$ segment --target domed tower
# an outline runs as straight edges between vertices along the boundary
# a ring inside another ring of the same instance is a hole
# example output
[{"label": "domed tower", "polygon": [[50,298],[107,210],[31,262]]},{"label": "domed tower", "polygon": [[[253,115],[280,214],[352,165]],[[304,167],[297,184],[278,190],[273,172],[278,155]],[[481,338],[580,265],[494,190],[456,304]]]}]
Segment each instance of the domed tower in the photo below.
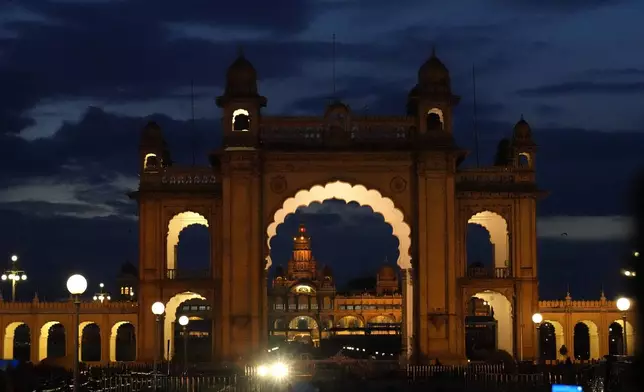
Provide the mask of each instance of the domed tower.
[{"label": "domed tower", "polygon": [[163,167],[170,166],[172,163],[169,151],[160,126],[151,120],[141,131],[141,137],[139,146],[140,166],[140,173],[155,173],[160,171]]},{"label": "domed tower", "polygon": [[409,92],[407,106],[408,114],[418,117],[418,134],[438,137],[451,137],[452,131],[452,109],[460,102],[460,97],[452,94],[450,74],[447,68],[438,58],[434,49],[431,56],[419,69],[417,85]]},{"label": "domed tower", "polygon": [[267,101],[265,97],[259,95],[257,85],[257,73],[253,65],[246,59],[242,52],[229,67],[227,73],[224,94],[216,99],[217,106],[223,109],[224,148],[237,147],[255,147],[259,145],[259,127],[260,109],[266,106]]},{"label": "domed tower", "polygon": [[398,282],[398,276],[397,272],[393,266],[389,265],[383,265],[379,270],[377,274],[376,290],[378,295],[389,294],[393,294],[397,292],[399,287]]},{"label": "domed tower", "polygon": [[122,265],[119,273],[117,277],[117,283],[119,287],[119,294],[118,296],[120,300],[127,300],[132,301],[136,300],[136,298],[138,291],[138,286],[139,278],[137,269],[131,262],[127,261]]},{"label": "domed tower", "polygon": [[512,140],[513,158],[515,166],[524,170],[534,171],[537,146],[532,137],[532,131],[530,126],[524,119],[522,115],[520,119],[514,126]]},{"label": "domed tower", "polygon": [[288,273],[289,277],[297,280],[302,279],[313,280],[316,278],[317,264],[312,254],[311,245],[311,240],[308,234],[305,226],[301,224],[298,229],[297,235],[293,238],[294,244],[292,256],[288,263]]}]

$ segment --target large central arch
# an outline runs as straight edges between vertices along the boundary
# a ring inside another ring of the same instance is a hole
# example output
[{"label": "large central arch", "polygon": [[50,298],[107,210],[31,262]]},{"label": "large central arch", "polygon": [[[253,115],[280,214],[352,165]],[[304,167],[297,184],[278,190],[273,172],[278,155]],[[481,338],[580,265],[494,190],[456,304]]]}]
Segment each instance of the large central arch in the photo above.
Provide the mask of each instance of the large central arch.
[{"label": "large central arch", "polygon": [[[362,206],[370,206],[374,212],[383,216],[385,222],[392,226],[393,234],[399,241],[399,255],[397,263],[401,269],[411,269],[411,227],[405,222],[403,212],[397,208],[391,199],[382,195],[379,191],[367,188],[361,185],[354,185],[341,181],[334,181],[323,186],[316,185],[307,190],[301,190],[292,197],[285,200],[281,208],[274,214],[273,222],[269,224],[266,231],[268,248],[270,250],[272,238],[276,236],[278,226],[283,223],[288,215],[296,212],[299,207],[304,207],[316,202],[321,203],[327,200],[336,199],[342,200],[348,203],[355,202]],[[268,269],[272,263],[270,252],[266,258],[267,264]]]},{"label": "large central arch", "polygon": [[[165,306],[165,315],[163,325],[163,346],[164,358],[167,360],[171,360],[174,353],[174,323],[176,320],[176,315],[178,307],[184,302],[195,298],[204,300],[207,299],[203,296],[194,292],[187,291],[187,292],[178,293],[168,300]],[[169,348],[167,345],[169,341]]]},{"label": "large central arch", "polygon": [[334,181],[321,185],[316,185],[310,188],[298,191],[294,196],[287,199],[283,202],[282,207],[275,212],[272,222],[267,226],[266,239],[269,251],[266,260],[266,270],[272,265],[270,253],[272,238],[276,236],[278,226],[283,223],[288,215],[295,213],[298,208],[307,206],[315,202],[322,203],[327,200],[338,199],[347,202],[355,202],[362,206],[370,206],[374,212],[383,216],[385,222],[391,225],[393,234],[399,241],[399,254],[397,263],[405,276],[402,290],[404,299],[403,306],[403,344],[407,351],[407,356],[411,355],[413,331],[413,289],[410,271],[412,267],[411,260],[411,228],[405,221],[403,213],[390,198],[384,196],[377,190],[369,189],[362,185],[355,185],[342,181]]}]

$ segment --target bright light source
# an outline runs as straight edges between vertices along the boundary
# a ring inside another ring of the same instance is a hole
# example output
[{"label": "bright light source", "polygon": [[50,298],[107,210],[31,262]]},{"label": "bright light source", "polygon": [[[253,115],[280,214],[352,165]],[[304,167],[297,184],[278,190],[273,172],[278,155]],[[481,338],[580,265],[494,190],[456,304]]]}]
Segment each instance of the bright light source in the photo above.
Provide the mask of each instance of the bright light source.
[{"label": "bright light source", "polygon": [[2,281],[3,279],[3,281],[8,279],[8,276],[6,274],[2,274],[0,278]]},{"label": "bright light source", "polygon": [[163,314],[165,310],[165,305],[161,302],[156,302],[152,305],[151,310],[152,308],[152,313],[158,316]]},{"label": "bright light source", "polygon": [[18,260],[18,256],[14,254],[14,255],[11,256],[11,260],[12,262],[16,262]]},{"label": "bright light source", "polygon": [[78,274],[73,274],[67,281],[66,285],[69,292],[73,295],[80,295],[84,293],[87,288],[87,281],[82,275]]},{"label": "bright light source", "polygon": [[289,372],[288,366],[282,363],[276,363],[272,365],[271,370],[272,376],[279,379],[287,377]]},{"label": "bright light source", "polygon": [[616,301],[616,305],[619,311],[628,311],[631,305],[629,298],[621,297]]},{"label": "bright light source", "polygon": [[268,375],[268,369],[265,365],[261,365],[257,367],[257,372],[260,377],[264,377]]},{"label": "bright light source", "polygon": [[21,277],[21,279],[24,280],[22,281],[27,280],[27,275],[24,275],[24,273]]},{"label": "bright light source", "polygon": [[178,318],[180,319],[178,321],[181,326],[186,326],[189,322],[189,318],[187,316],[183,315],[182,316]]},{"label": "bright light source", "polygon": [[634,251],[633,254],[634,257],[638,257],[640,256],[640,252],[638,251]]},{"label": "bright light source", "polygon": [[532,319],[533,323],[538,324],[539,324],[543,321],[543,317],[540,313],[536,313],[532,315]]}]

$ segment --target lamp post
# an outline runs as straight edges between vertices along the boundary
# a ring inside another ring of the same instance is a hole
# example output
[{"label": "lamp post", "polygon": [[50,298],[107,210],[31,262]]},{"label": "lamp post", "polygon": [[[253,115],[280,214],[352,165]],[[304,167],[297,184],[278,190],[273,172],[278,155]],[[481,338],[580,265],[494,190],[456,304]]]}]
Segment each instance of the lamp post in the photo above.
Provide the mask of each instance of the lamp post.
[{"label": "lamp post", "polygon": [[626,313],[630,308],[631,304],[629,299],[624,297],[620,297],[616,302],[617,309],[622,312],[623,332],[622,331],[623,337],[623,355],[627,355],[627,337],[626,324],[627,326],[626,319]]},{"label": "lamp post", "polygon": [[154,372],[154,389],[157,390],[157,365],[158,367],[160,349],[159,344],[161,339],[160,334],[161,328],[160,330],[161,316],[165,310],[165,305],[161,302],[156,301],[151,308],[152,312],[155,316],[156,323],[155,324],[156,331],[155,336],[155,344],[154,346],[155,350],[153,370]]},{"label": "lamp post", "polygon": [[74,304],[75,308],[74,329],[74,369],[73,388],[73,392],[78,392],[79,378],[79,358],[80,344],[79,337],[80,333],[79,329],[80,325],[79,317],[80,309],[80,296],[84,293],[87,288],[87,281],[81,274],[75,274],[68,278],[66,285],[69,292],[73,297]]},{"label": "lamp post", "polygon": [[110,301],[111,299],[111,295],[110,297],[109,293],[105,292],[103,282],[99,284],[100,291],[93,296],[93,300],[95,301],[99,301],[102,303],[105,301]]},{"label": "lamp post", "polygon": [[189,322],[189,318],[187,316],[183,315],[179,318],[178,322],[182,326],[183,340],[183,352],[184,368],[184,372],[187,372],[187,326]]},{"label": "lamp post", "polygon": [[534,313],[532,316],[532,320],[535,325],[536,329],[535,338],[536,343],[535,346],[535,360],[539,362],[540,356],[540,327],[543,320],[543,316],[539,313]]},{"label": "lamp post", "polygon": [[17,264],[19,257],[15,254],[10,256],[11,263],[11,267],[0,276],[2,281],[10,280],[12,288],[12,302],[15,301],[16,291],[16,286],[18,282],[27,280],[27,276],[24,270],[19,269]]}]

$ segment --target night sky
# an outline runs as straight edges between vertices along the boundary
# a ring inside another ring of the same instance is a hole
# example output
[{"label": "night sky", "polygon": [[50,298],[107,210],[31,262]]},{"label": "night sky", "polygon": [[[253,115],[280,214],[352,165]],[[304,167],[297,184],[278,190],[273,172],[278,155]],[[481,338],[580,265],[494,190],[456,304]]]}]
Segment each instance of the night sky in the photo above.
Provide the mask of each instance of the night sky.
[{"label": "night sky", "polygon": [[[644,3],[637,0],[496,0],[480,1],[382,0],[180,1],[21,0],[0,2],[0,258],[8,259],[16,251],[31,279],[18,290],[23,299],[31,299],[33,291],[51,300],[64,293],[65,278],[73,271],[83,272],[90,280],[90,293],[102,280],[110,285],[124,260],[137,261],[136,205],[125,194],[137,186],[137,151],[140,128],[151,118],[163,127],[176,162],[190,164],[195,139],[198,162],[206,164],[206,153],[220,145],[221,129],[214,97],[222,93],[225,72],[240,47],[259,72],[261,93],[268,97],[267,114],[322,114],[332,94],[333,37],[336,33],[336,95],[358,113],[403,115],[408,91],[414,85],[417,71],[435,45],[438,56],[451,70],[453,90],[463,98],[455,114],[454,130],[459,145],[473,150],[472,66],[476,67],[478,124],[482,163],[490,164],[499,138],[507,136],[522,113],[532,126],[539,147],[537,169],[539,184],[552,195],[539,204],[538,237],[541,298],[562,298],[569,283],[573,298],[597,298],[603,283],[609,298],[620,293],[619,263],[631,251],[628,194],[631,179],[643,161],[644,52],[640,43],[644,32]],[[313,206],[286,220],[275,243],[274,262],[285,264],[292,235],[300,221],[308,224],[319,261],[331,265],[340,280],[372,273],[387,259],[396,260],[397,242],[382,218],[363,208],[336,202]],[[202,241],[198,229],[189,229],[186,245]],[[196,122],[191,126],[191,80],[194,84]]]}]

